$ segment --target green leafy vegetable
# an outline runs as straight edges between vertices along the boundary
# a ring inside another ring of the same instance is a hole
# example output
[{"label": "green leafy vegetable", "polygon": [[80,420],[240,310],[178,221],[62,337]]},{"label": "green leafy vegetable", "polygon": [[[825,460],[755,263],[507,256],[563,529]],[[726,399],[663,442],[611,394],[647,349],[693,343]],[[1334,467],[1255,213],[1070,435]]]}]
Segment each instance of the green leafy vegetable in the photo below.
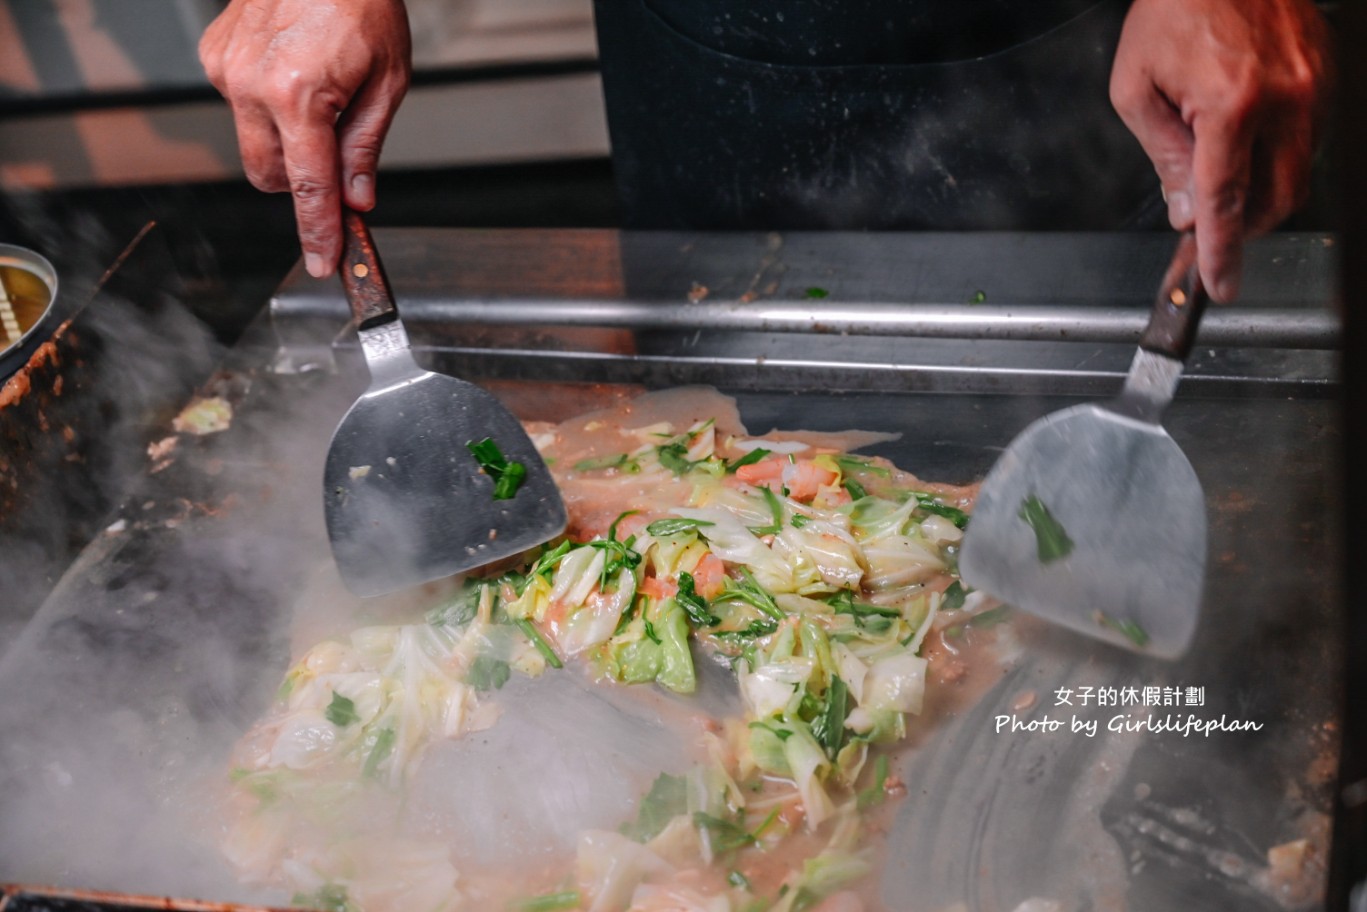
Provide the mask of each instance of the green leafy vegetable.
[{"label": "green leafy vegetable", "polygon": [[574,547],[568,539],[561,542],[554,548],[543,552],[528,571],[522,585],[515,588],[520,596],[526,583],[538,575],[548,579],[558,563]]},{"label": "green leafy vegetable", "polygon": [[678,580],[678,591],[676,595],[676,600],[683,609],[689,621],[696,627],[702,628],[715,627],[720,623],[720,619],[711,613],[706,600],[696,592],[695,582],[691,574],[686,572],[680,572]]},{"label": "green leafy vegetable", "polygon": [[590,471],[617,468],[629,474],[638,474],[641,470],[639,462],[625,453],[612,456],[606,456],[581,460],[574,465],[574,471]]},{"label": "green leafy vegetable", "polygon": [[872,785],[858,792],[857,797],[857,806],[861,811],[882,803],[886,794],[886,784],[889,773],[889,761],[886,754],[879,754],[874,765],[874,781]]},{"label": "green leafy vegetable", "polygon": [[941,610],[957,610],[962,608],[965,603],[966,596],[970,590],[966,589],[959,580],[955,580],[943,593],[940,604]]},{"label": "green leafy vegetable", "polygon": [[1062,526],[1038,497],[1031,495],[1023,500],[1017,515],[1035,531],[1038,558],[1041,563],[1048,563],[1064,558],[1072,551],[1074,544]]},{"label": "green leafy vegetable", "polygon": [[325,718],[335,726],[342,728],[359,721],[360,717],[352,700],[333,691],[332,700],[324,711]]},{"label": "green leafy vegetable", "polygon": [[579,908],[582,903],[582,897],[578,890],[569,890],[546,894],[517,902],[512,907],[518,912],[561,912],[561,910],[570,910]]},{"label": "green leafy vegetable", "polygon": [[791,524],[794,528],[801,529],[810,522],[810,517],[800,513],[795,513],[791,520]]},{"label": "green leafy vegetable", "polygon": [[858,501],[868,496],[866,489],[857,481],[851,478],[844,478],[842,485],[849,494],[852,500]]},{"label": "green leafy vegetable", "polygon": [[466,682],[478,691],[483,692],[502,688],[510,678],[510,667],[507,662],[485,655],[480,655],[472,662],[466,677]]},{"label": "green leafy vegetable", "polygon": [[515,623],[551,667],[558,669],[563,668],[563,662],[528,618],[521,618]]},{"label": "green leafy vegetable", "polygon": [[919,492],[914,494],[918,503],[918,509],[925,513],[937,515],[950,520],[956,526],[961,529],[967,526],[969,519],[969,515],[961,509],[941,503],[931,494]]},{"label": "green leafy vegetable", "polygon": [[396,734],[393,728],[384,728],[375,735],[372,747],[368,753],[364,762],[362,772],[365,777],[372,778],[377,774],[379,766],[392,753],[396,739]]},{"label": "green leafy vegetable", "polygon": [[655,629],[651,621],[647,619],[644,622],[644,632],[647,639],[658,645],[663,642]]},{"label": "green leafy vegetable", "polygon": [[1000,606],[982,612],[975,615],[967,621],[969,625],[980,628],[989,628],[1008,619],[1010,615],[1010,607],[1005,605]]},{"label": "green leafy vegetable", "polygon": [[777,621],[785,619],[787,615],[778,606],[771,595],[759,585],[748,568],[742,566],[740,570],[742,577],[741,581],[728,580],[726,589],[713,599],[713,604],[726,601],[737,600],[748,604]]},{"label": "green leafy vegetable", "polygon": [[1096,622],[1104,627],[1117,631],[1129,639],[1137,646],[1141,648],[1145,647],[1150,643],[1151,639],[1148,633],[1142,626],[1130,619],[1116,619],[1098,610],[1095,614]]},{"label": "green leafy vegetable", "polygon": [[[898,608],[878,606],[855,601],[852,592],[848,590],[842,590],[827,601],[833,607],[836,614],[845,614],[853,616],[858,625],[863,626],[871,618],[895,619],[901,617],[901,612]],[[886,623],[880,629],[886,629]]]},{"label": "green leafy vegetable", "polygon": [[736,822],[727,820],[699,811],[693,814],[694,825],[705,834],[714,853],[721,854],[753,844],[757,841],[755,837]]},{"label": "green leafy vegetable", "polygon": [[827,691],[824,706],[811,725],[812,735],[825,750],[828,756],[834,759],[843,746],[846,739],[845,723],[848,712],[849,690],[844,681],[837,675],[833,675]]},{"label": "green leafy vegetable", "polygon": [[494,480],[493,500],[511,499],[524,481],[526,474],[526,466],[521,463],[508,461],[494,441],[487,437],[477,443],[467,442],[466,447],[486,474]]},{"label": "green leafy vegetable", "polygon": [[647,842],[662,832],[673,818],[687,812],[687,784],[684,777],[661,773],[654,781],[649,791],[640,801],[636,820],[621,827],[622,834],[639,842]]},{"label": "green leafy vegetable", "polygon": [[747,639],[752,639],[769,635],[777,631],[777,623],[772,620],[754,620],[746,627],[742,629],[719,631],[715,635],[722,638]]},{"label": "green leafy vegetable", "polygon": [[776,494],[767,486],[762,486],[760,490],[770,511],[772,520],[771,525],[759,527],[751,527],[749,531],[758,536],[769,534],[775,535],[782,531],[784,514],[784,507]]},{"label": "green leafy vegetable", "polygon": [[655,537],[667,536],[714,525],[711,521],[687,518],[676,517],[658,520],[649,524],[645,529],[648,534]]},{"label": "green leafy vegetable", "polygon": [[764,448],[757,448],[750,451],[732,462],[727,464],[726,471],[727,474],[733,474],[740,468],[760,462],[762,460],[772,452]]},{"label": "green leafy vegetable", "polygon": [[749,879],[743,873],[738,870],[731,870],[727,876],[727,881],[730,886],[740,889],[748,890],[752,890],[752,885]]},{"label": "green leafy vegetable", "polygon": [[291,898],[290,905],[327,912],[355,912],[355,906],[350,902],[347,889],[343,884],[326,883],[315,891],[311,893],[297,893]]},{"label": "green leafy vegetable", "polygon": [[804,293],[804,298],[809,299],[823,299],[829,297],[829,290],[818,286],[811,286],[806,289]]},{"label": "green leafy vegetable", "polygon": [[880,478],[891,478],[891,472],[888,468],[857,457],[846,455],[837,455],[834,460],[842,472],[865,472]]},{"label": "green leafy vegetable", "polygon": [[683,443],[675,441],[657,447],[657,452],[660,463],[676,475],[681,475],[689,471],[696,463],[687,458],[688,447]]},{"label": "green leafy vegetable", "polygon": [[479,581],[467,580],[449,601],[432,609],[426,616],[427,623],[436,626],[463,627],[476,617],[483,586]]}]

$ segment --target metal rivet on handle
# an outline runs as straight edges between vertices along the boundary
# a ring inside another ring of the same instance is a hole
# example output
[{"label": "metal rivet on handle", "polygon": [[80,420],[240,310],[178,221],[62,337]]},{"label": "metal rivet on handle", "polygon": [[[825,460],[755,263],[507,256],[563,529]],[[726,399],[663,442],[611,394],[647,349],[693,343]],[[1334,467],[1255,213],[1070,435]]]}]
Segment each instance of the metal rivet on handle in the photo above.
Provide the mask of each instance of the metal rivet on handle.
[{"label": "metal rivet on handle", "polygon": [[358,278],[363,278],[367,276],[369,271],[365,263],[358,263],[354,265],[352,270],[354,275]]}]

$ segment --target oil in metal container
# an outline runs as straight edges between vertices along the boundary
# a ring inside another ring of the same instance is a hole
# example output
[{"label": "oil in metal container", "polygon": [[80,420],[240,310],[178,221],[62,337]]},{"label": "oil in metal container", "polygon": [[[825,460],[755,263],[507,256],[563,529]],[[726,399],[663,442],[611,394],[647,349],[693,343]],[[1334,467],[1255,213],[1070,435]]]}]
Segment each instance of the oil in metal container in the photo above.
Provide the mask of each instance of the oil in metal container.
[{"label": "oil in metal container", "polygon": [[37,345],[52,330],[53,304],[56,298],[58,284],[56,271],[47,259],[29,249],[0,243],[0,381],[4,380],[24,363]]}]

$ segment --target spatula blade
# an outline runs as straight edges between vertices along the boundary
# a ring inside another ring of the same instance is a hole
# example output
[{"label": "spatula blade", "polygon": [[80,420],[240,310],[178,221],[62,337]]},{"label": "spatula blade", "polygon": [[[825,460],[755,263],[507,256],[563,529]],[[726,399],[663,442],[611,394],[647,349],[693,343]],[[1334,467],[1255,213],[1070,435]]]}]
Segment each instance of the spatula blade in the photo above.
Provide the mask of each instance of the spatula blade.
[{"label": "spatula blade", "polygon": [[[1121,415],[1101,405],[1087,403],[1039,419],[1013,441],[982,484],[961,556],[960,571],[965,583],[1005,598],[1018,608],[1129,649],[1166,658],[1182,655],[1194,634],[1203,589],[1207,532],[1204,499],[1200,481],[1180,448],[1160,426]],[[1030,497],[1045,507],[1073,543],[1069,552],[1058,559],[1042,560],[1036,531],[1020,514]]]},{"label": "spatula blade", "polygon": [[[327,528],[340,574],[348,588],[360,596],[373,596],[456,574],[517,554],[561,534],[567,522],[566,511],[552,477],[520,423],[492,395],[477,386],[442,374],[419,370],[398,389],[388,384],[374,384],[350,409],[335,432],[325,467],[324,499]],[[491,438],[508,461],[522,463],[528,471],[524,482],[510,499],[494,500],[494,480],[483,472],[466,444]]]}]

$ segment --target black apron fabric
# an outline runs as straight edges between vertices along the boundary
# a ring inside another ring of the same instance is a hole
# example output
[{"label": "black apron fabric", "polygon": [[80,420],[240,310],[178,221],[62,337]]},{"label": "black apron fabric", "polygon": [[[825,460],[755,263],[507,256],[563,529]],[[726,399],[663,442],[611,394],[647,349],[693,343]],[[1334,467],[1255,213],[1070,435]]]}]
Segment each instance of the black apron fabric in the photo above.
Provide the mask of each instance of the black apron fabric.
[{"label": "black apron fabric", "polygon": [[1153,167],[1110,107],[1107,90],[1110,66],[1127,6],[1126,0],[754,0],[596,0],[595,11],[615,170],[627,227],[718,229],[1095,229],[1150,226],[1162,213]]}]

